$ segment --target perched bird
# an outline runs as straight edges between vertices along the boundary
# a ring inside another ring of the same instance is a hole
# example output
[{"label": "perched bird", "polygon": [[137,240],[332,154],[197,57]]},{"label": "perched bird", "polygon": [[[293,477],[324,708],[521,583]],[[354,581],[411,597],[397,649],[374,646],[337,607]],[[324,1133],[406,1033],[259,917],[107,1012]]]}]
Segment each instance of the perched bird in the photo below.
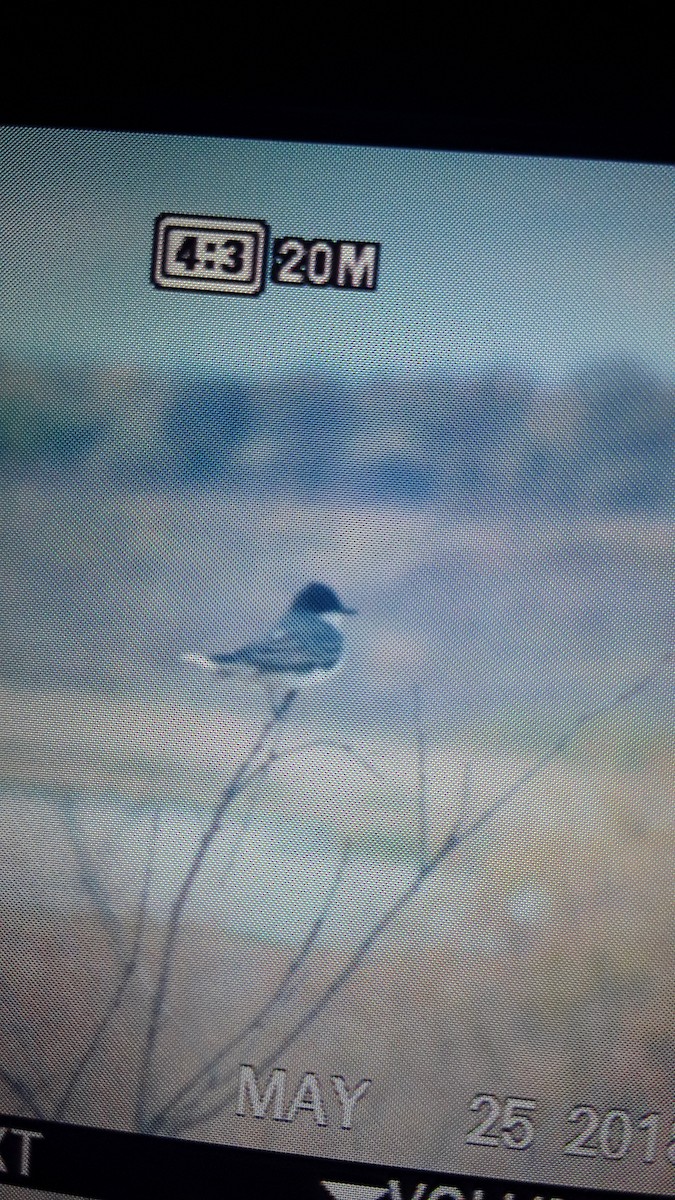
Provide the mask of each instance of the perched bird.
[{"label": "perched bird", "polygon": [[304,587],[294,598],[288,610],[275,627],[259,640],[253,641],[234,651],[209,655],[185,654],[182,661],[203,667],[221,676],[254,675],[270,686],[280,685],[287,691],[294,691],[300,686],[323,679],[339,666],[344,651],[343,621],[346,616],[356,615],[354,610],[344,606],[333,589],[325,584],[314,582]]}]

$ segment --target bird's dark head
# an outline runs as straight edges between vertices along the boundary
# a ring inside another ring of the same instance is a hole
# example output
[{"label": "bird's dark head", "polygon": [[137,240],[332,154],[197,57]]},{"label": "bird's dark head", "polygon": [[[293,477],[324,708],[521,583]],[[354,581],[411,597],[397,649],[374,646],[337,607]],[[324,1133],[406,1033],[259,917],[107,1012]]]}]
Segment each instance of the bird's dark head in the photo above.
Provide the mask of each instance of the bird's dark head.
[{"label": "bird's dark head", "polygon": [[319,615],[339,614],[344,615],[355,615],[357,611],[343,605],[336,593],[331,587],[321,583],[313,582],[308,585],[297,594],[291,605],[291,612]]}]

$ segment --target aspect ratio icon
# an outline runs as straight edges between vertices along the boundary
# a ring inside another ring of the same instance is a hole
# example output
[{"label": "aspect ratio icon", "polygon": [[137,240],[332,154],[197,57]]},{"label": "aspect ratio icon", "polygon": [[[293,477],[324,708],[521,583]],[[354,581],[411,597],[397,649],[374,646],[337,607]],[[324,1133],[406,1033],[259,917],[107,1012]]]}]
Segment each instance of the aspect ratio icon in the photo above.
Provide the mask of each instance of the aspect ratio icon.
[{"label": "aspect ratio icon", "polygon": [[201,291],[246,295],[257,295],[263,290],[268,228],[264,222],[258,221],[163,214],[156,220],[152,281],[158,288]]},{"label": "aspect ratio icon", "polygon": [[[255,296],[262,292],[265,285],[269,229],[264,221],[172,214],[161,214],[155,222],[152,280],[157,288]],[[381,243],[355,240],[286,236],[274,238],[269,278],[273,284],[302,289],[336,289],[343,292],[373,292],[377,289]]]}]

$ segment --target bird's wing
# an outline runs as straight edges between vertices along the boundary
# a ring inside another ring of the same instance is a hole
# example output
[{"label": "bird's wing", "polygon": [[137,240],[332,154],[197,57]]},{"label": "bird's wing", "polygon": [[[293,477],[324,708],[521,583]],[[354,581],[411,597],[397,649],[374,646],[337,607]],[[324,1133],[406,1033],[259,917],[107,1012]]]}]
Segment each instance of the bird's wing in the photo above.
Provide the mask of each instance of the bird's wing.
[{"label": "bird's wing", "polygon": [[340,633],[325,623],[314,623],[311,630],[298,623],[289,627],[280,626],[266,639],[250,644],[235,652],[211,656],[214,664],[225,666],[240,663],[254,668],[264,673],[294,672],[299,674],[310,673],[315,670],[328,670],[337,664],[341,652],[342,640]]}]

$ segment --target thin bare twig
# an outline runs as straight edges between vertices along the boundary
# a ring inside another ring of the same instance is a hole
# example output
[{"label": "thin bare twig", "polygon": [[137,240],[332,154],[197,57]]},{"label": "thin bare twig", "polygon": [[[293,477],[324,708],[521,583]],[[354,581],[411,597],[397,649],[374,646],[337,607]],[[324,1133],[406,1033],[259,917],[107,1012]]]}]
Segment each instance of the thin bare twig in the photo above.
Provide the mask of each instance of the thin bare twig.
[{"label": "thin bare twig", "polygon": [[[270,1069],[318,1018],[347,984],[361,966],[372,948],[418,894],[426,881],[452,853],[497,815],[525,786],[566,748],[582,728],[647,691],[656,682],[658,671],[654,670],[624,689],[607,702],[581,715],[536,761],[487,808],[459,831],[449,833],[435,852],[418,870],[415,876],[366,934],[346,963],[318,997],[258,1065],[260,1073]],[[220,1115],[237,1096],[236,1084],[210,1106],[188,1114],[172,1126],[171,1132],[177,1135]],[[672,655],[666,655],[662,661],[672,662]]]},{"label": "thin bare twig", "polygon": [[[320,910],[274,992],[245,1026],[226,1043],[184,1083],[175,1095],[156,1113],[150,1126],[151,1131],[166,1128],[163,1123],[168,1115],[175,1113],[178,1120],[185,1114],[185,1102],[196,1087],[204,1080],[204,1094],[221,1086],[221,1081],[214,1073],[227,1056],[255,1032],[280,1004],[288,1001],[297,983],[298,975],[310,956],[330,914],[343,882],[351,851],[351,845],[348,841],[345,846],[338,866]],[[193,1104],[201,1097],[197,1096],[189,1103]]]},{"label": "thin bare twig", "polygon": [[[220,873],[220,879],[222,887],[226,887],[234,864],[237,858],[243,842],[250,828],[256,808],[256,799],[255,794],[250,801],[248,810],[236,831]],[[242,782],[241,791],[250,790],[254,784],[262,784],[268,774],[273,762],[274,749],[270,749],[265,755],[261,763],[256,767],[248,772]]]},{"label": "thin bare twig", "polygon": [[[329,739],[320,739],[298,744],[285,750],[270,749],[259,763],[249,770],[242,785],[242,790],[248,789],[255,783],[262,782],[274,767],[280,763],[291,760],[307,750],[326,747],[340,750],[354,758],[360,765],[380,779],[386,778],[375,769],[369,761],[359,755],[349,744]],[[249,830],[255,807],[252,803],[245,818],[241,823],[232,843],[221,874],[221,881],[225,884],[240,850],[243,840]]]},{"label": "thin bare twig", "polygon": [[369,759],[362,755],[349,743],[333,739],[318,738],[298,743],[282,751],[277,751],[270,755],[270,766],[295,758],[299,755],[315,749],[330,749],[335,750],[350,757],[372,775],[381,781],[387,780],[385,774],[378,770]]},{"label": "thin bare twig", "polygon": [[[655,669],[624,689],[610,700],[579,716],[568,731],[560,735],[550,748],[541,755],[529,769],[525,772],[490,806],[458,831],[456,844],[460,844],[476,833],[496,815],[529,782],[552,762],[563,752],[578,733],[587,725],[614,711],[646,691],[655,683],[659,671]],[[672,656],[665,655],[662,662],[672,662]]]},{"label": "thin bare twig", "polygon": [[469,810],[473,792],[473,759],[469,758],[466,764],[460,794],[457,815],[451,832],[456,835],[460,832]]},{"label": "thin bare twig", "polygon": [[34,1096],[32,1091],[25,1082],[4,1068],[0,1067],[0,1078],[5,1084],[29,1110],[32,1116],[38,1119],[45,1119],[45,1113],[41,1108]]},{"label": "thin bare twig", "polygon": [[[227,1055],[251,1033],[282,999],[288,999],[290,983],[310,953],[330,910],[333,900],[333,892],[339,889],[346,861],[346,857],[339,869],[322,911],[313,924],[300,950],[288,969],[274,995],[244,1029],[238,1033],[206,1064],[199,1071],[153,1118],[150,1128],[154,1128],[183,1097],[193,1087],[203,1078],[207,1077]],[[332,739],[315,739],[292,746],[284,750],[272,748],[265,755],[261,762],[255,763],[253,756],[248,759],[252,769],[247,769],[243,786],[248,787],[265,778],[273,767],[310,750],[324,748],[338,750],[350,756],[368,771],[380,779],[385,778],[369,761],[359,754],[350,744]],[[224,870],[226,877],[229,873],[250,825],[252,809],[246,820],[241,826],[230,849]],[[271,704],[273,718],[277,712]]]},{"label": "thin bare twig", "polygon": [[428,860],[430,847],[428,810],[427,756],[426,743],[422,720],[422,709],[421,690],[419,684],[415,690],[415,718],[416,736],[418,751],[418,798],[419,846],[419,859],[421,866]]},{"label": "thin bare twig", "polygon": [[84,892],[92,902],[101,919],[102,924],[119,963],[125,965],[124,939],[118,920],[82,840],[78,826],[74,801],[68,800],[62,806],[67,835],[76,860],[79,876]]},{"label": "thin bare twig", "polygon": [[120,1007],[126,991],[138,967],[139,957],[147,919],[150,887],[159,831],[159,809],[154,809],[152,834],[146,862],[133,944],[131,952],[123,967],[121,976],[107,1006],[88,1044],[73,1070],[54,1111],[54,1121],[62,1119],[79,1084],[98,1051],[109,1026]]},{"label": "thin bare twig", "polygon": [[248,755],[236,770],[231,781],[221,794],[210,821],[193,856],[170,910],[167,933],[159,971],[158,981],[150,1012],[148,1030],[141,1061],[135,1115],[135,1126],[139,1131],[145,1128],[148,1089],[163,1012],[175,958],[183,913],[195,882],[212,844],[219,832],[225,815],[231,804],[250,782],[249,776],[252,766],[258,761],[277,722],[283,719],[293,703],[297,692],[291,689],[264,724]]},{"label": "thin bare twig", "polygon": [[[11,1038],[16,1060],[22,1060],[22,1066],[28,1073],[33,1082],[33,1087],[40,1091],[46,1090],[50,1080],[42,1062],[38,1066],[35,1030],[31,1028],[17,1005],[14,997],[4,980],[0,980],[0,1023],[3,1029],[5,1045],[7,1044],[7,1034]],[[15,1072],[11,1077],[28,1087],[23,1076]]]}]

